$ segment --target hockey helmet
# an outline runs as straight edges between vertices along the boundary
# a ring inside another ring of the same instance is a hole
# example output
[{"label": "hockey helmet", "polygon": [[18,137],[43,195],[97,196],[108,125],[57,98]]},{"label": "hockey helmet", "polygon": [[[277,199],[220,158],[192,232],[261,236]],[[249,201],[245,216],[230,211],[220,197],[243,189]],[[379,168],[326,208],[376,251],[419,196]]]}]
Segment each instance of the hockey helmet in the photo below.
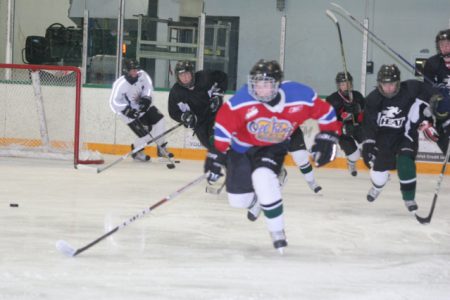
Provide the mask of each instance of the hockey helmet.
[{"label": "hockey helmet", "polygon": [[140,65],[139,64],[136,60],[132,59],[124,59],[123,61],[123,65],[122,72],[125,78],[130,84],[134,84],[138,79],[138,76],[134,76],[130,75],[130,71],[133,70],[138,70],[140,69]]},{"label": "hockey helmet", "polygon": [[[400,71],[398,67],[394,64],[390,65],[382,65],[379,70],[377,76],[378,89],[382,95],[383,95],[388,98],[392,98],[393,97],[399,92],[400,86]],[[391,92],[385,92],[385,90],[382,85],[382,84],[386,83],[395,83],[395,90]]]},{"label": "hockey helmet", "polygon": [[[175,74],[177,82],[182,86],[186,88],[191,88],[195,83],[194,68],[195,70],[193,63],[189,61],[178,61],[175,67]],[[191,80],[187,83],[183,83],[180,79],[179,75],[186,72],[187,72],[191,74]]]},{"label": "hockey helmet", "polygon": [[440,30],[435,39],[436,47],[438,53],[445,56],[449,56],[450,54],[450,53],[442,53],[440,45],[441,40],[442,41],[450,41],[450,29],[445,29],[447,30]]},{"label": "hockey helmet", "polygon": [[[345,72],[338,72],[335,79],[336,84],[342,83],[347,81],[345,74]],[[348,71],[347,73],[347,77],[349,82],[351,83],[353,82],[353,78],[351,74]]]},{"label": "hockey helmet", "polygon": [[257,100],[263,102],[269,102],[277,96],[278,92],[279,86],[283,78],[283,72],[278,62],[274,60],[270,61],[265,60],[261,59],[253,66],[248,77],[248,90],[249,94],[253,96]]}]

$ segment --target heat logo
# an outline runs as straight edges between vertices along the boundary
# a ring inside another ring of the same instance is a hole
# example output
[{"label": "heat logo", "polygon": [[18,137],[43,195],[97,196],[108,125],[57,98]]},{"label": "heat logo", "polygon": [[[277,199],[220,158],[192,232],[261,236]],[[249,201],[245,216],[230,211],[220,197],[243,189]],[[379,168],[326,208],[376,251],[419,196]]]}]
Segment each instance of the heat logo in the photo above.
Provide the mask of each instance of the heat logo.
[{"label": "heat logo", "polygon": [[272,143],[280,143],[287,139],[290,135],[292,131],[292,127],[291,123],[285,120],[279,120],[274,117],[272,118],[259,118],[247,124],[247,128],[250,133],[253,134],[256,139],[260,141]]}]

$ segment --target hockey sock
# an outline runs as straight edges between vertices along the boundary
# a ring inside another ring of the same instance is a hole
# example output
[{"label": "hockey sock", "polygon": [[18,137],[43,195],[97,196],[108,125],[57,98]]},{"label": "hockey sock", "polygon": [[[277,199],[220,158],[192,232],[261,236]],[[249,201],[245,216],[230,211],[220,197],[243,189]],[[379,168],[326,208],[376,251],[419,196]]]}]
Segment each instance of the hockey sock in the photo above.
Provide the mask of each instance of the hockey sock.
[{"label": "hockey sock", "polygon": [[350,163],[355,164],[358,160],[360,157],[360,152],[358,148],[356,151],[347,156],[347,159]]},{"label": "hockey sock", "polygon": [[255,194],[253,193],[246,193],[240,194],[228,193],[228,200],[231,207],[238,208],[248,208],[251,204],[254,198]]},{"label": "hockey sock", "polygon": [[415,163],[413,159],[405,155],[399,155],[397,158],[397,167],[398,175],[400,183],[400,189],[402,194],[403,200],[407,201],[408,200],[415,200],[416,184],[416,167]]},{"label": "hockey sock", "polygon": [[378,189],[381,190],[387,182],[389,178],[389,172],[387,171],[374,171],[372,168],[370,171],[370,175],[373,186]]},{"label": "hockey sock", "polygon": [[309,160],[309,152],[305,150],[299,150],[297,151],[291,152],[292,157],[295,163],[299,168],[300,172],[304,175],[306,181],[311,182],[315,180],[314,177],[314,172]]},{"label": "hockey sock", "polygon": [[284,230],[283,204],[281,198],[281,193],[276,174],[271,169],[263,167],[259,167],[252,174],[252,180],[254,188],[264,214],[269,231],[275,231]]}]

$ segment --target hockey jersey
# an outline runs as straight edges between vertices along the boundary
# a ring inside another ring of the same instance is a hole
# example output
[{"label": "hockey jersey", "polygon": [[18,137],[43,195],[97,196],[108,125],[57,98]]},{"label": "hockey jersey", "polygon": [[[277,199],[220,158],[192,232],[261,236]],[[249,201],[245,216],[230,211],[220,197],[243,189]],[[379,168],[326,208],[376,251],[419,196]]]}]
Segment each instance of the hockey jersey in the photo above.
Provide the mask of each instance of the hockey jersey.
[{"label": "hockey jersey", "polygon": [[[138,80],[134,84],[130,84],[125,78],[125,76],[121,76],[113,83],[112,92],[110,98],[110,106],[113,112],[117,113],[122,120],[127,124],[133,121],[134,119],[129,118],[122,114],[122,111],[129,105],[134,109],[139,110],[139,101],[141,97],[146,96],[151,96],[153,88],[152,81],[149,75],[145,71],[141,70],[138,73]],[[140,115],[141,116],[146,112],[141,112]]]},{"label": "hockey jersey", "polygon": [[221,107],[216,117],[214,137],[216,149],[224,153],[230,147],[237,152],[243,153],[253,146],[266,146],[286,141],[301,124],[308,119],[317,119],[320,131],[334,131],[339,134],[340,129],[336,118],[336,114],[332,106],[318,97],[316,92],[309,86],[296,82],[288,81],[282,83],[279,88],[280,100],[278,104],[273,107],[265,103],[256,100],[249,94],[247,85],[243,86],[232,98]]}]

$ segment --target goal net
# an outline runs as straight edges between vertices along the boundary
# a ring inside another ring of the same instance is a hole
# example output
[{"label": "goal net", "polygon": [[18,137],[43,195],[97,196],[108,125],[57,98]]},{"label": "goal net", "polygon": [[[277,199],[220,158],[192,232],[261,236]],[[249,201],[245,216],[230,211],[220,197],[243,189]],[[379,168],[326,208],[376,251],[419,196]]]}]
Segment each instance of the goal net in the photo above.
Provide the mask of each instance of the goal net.
[{"label": "goal net", "polygon": [[84,115],[81,103],[81,74],[79,68],[67,66],[0,64],[0,156],[30,157],[71,160],[75,164],[97,164],[104,162],[99,152],[90,151],[83,134],[85,129]]}]

